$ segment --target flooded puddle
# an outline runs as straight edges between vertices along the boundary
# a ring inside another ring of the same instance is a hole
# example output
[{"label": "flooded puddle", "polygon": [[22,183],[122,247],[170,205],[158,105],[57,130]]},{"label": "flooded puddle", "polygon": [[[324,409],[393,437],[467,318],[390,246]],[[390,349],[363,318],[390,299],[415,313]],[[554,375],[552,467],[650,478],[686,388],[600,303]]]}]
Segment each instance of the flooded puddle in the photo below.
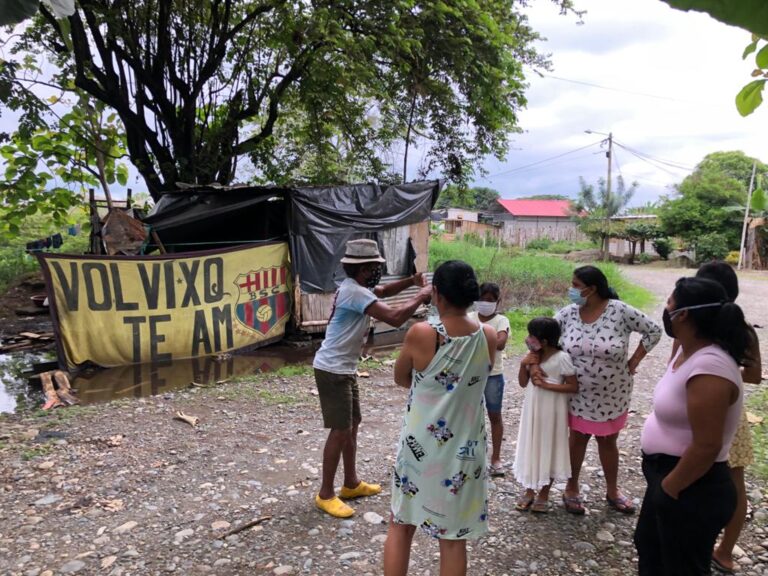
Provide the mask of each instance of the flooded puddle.
[{"label": "flooded puddle", "polygon": [[[289,364],[310,364],[315,348],[295,348],[278,344],[244,354],[177,360],[167,365],[131,365],[105,369],[93,369],[84,371],[71,378],[70,383],[82,405],[107,402],[119,399],[145,397],[188,388],[194,383],[204,385],[277,370]],[[30,378],[33,364],[54,360],[53,352],[37,354],[18,354],[0,355],[0,412],[15,412],[43,406],[44,400],[39,379]]]}]

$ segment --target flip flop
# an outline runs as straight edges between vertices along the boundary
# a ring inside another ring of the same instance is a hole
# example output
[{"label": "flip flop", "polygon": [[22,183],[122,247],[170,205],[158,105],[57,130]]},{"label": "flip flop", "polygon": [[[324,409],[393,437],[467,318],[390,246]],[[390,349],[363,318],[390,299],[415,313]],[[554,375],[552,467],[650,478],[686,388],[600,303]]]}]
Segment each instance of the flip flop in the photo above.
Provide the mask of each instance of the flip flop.
[{"label": "flip flop", "polygon": [[496,466],[492,465],[489,468],[489,472],[490,476],[495,478],[498,477],[504,477],[505,475],[505,471],[503,466],[501,465]]},{"label": "flip flop", "polygon": [[712,570],[719,574],[730,576],[735,574],[735,570],[728,568],[722,564],[715,557],[711,557],[711,566]]},{"label": "flip flop", "polygon": [[540,514],[544,514],[548,513],[549,509],[549,504],[548,500],[542,500],[536,499],[530,509],[531,513]]},{"label": "flip flop", "polygon": [[621,495],[615,499],[611,499],[606,494],[606,501],[610,507],[619,512],[623,514],[630,515],[635,513],[636,509],[629,499],[622,495]]},{"label": "flip flop", "polygon": [[582,499],[579,495],[573,496],[566,496],[564,493],[562,497],[566,512],[576,515],[585,515],[585,510]]},{"label": "flip flop", "polygon": [[518,499],[515,506],[517,511],[525,512],[530,510],[534,502],[534,497],[523,494]]}]

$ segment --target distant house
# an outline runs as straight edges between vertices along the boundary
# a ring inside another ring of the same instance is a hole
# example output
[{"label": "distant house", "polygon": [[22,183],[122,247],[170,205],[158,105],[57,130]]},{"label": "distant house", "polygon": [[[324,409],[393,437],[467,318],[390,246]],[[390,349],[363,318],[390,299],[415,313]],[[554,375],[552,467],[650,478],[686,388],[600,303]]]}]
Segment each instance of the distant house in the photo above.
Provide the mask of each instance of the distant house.
[{"label": "distant house", "polygon": [[[658,223],[658,216],[651,214],[630,214],[632,215],[613,216],[610,221],[625,225],[638,224],[638,223],[654,225]],[[609,251],[612,256],[624,258],[631,254],[632,250],[632,243],[626,239],[612,237],[609,241]],[[638,242],[637,250],[636,254],[647,253],[654,255],[658,255],[650,241],[648,242]]]},{"label": "distant house", "polygon": [[499,234],[500,226],[480,220],[486,220],[477,212],[465,209],[455,208],[447,208],[442,210],[437,211],[443,224],[442,230],[446,239],[454,239],[463,237],[466,234],[474,234],[482,239],[497,238]]},{"label": "distant house", "polygon": [[563,241],[574,242],[586,240],[586,236],[580,231],[577,224],[572,218],[570,200],[499,199],[499,203],[505,211],[494,215],[495,220],[502,223],[502,239],[509,244],[524,247],[533,239],[542,238],[547,238],[553,241]]}]

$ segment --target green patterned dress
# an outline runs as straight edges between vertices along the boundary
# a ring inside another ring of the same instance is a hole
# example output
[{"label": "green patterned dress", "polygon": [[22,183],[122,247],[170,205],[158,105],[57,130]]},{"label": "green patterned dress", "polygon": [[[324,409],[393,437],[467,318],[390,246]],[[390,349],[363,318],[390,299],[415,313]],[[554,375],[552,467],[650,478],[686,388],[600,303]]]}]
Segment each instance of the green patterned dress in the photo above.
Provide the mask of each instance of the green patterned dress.
[{"label": "green patterned dress", "polygon": [[430,318],[429,323],[445,340],[424,372],[414,371],[406,412],[403,422],[393,474],[392,497],[392,513],[396,523],[419,526],[432,537],[450,539],[472,539],[482,535],[488,530],[486,447],[484,388],[491,367],[487,342],[482,328],[469,336],[449,337],[439,318]]}]

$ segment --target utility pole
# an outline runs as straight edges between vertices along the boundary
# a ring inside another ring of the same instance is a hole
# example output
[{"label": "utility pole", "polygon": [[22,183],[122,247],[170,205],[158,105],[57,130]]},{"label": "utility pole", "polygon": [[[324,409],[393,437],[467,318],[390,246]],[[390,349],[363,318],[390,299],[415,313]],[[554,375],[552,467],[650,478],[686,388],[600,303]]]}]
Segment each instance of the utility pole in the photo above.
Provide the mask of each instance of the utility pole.
[{"label": "utility pole", "polygon": [[612,147],[612,132],[608,132],[608,150],[606,154],[608,161],[606,191],[606,201],[605,230],[606,230],[604,259],[609,262],[610,258],[610,218],[609,211],[611,199],[611,191]]},{"label": "utility pole", "polygon": [[743,268],[744,259],[746,247],[745,246],[746,235],[752,196],[756,171],[757,160],[753,164],[753,168],[751,176],[743,223],[740,247],[739,259],[737,269],[740,270]]}]

